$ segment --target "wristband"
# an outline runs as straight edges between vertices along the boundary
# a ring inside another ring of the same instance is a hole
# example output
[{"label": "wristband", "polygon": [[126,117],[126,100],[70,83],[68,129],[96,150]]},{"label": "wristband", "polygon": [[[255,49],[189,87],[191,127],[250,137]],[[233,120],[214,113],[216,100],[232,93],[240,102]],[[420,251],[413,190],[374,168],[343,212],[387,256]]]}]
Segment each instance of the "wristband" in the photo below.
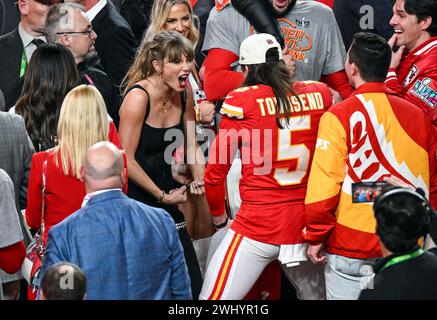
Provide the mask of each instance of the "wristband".
[{"label": "wristband", "polygon": [[216,229],[221,229],[225,227],[226,227],[226,226],[228,222],[228,216],[227,216],[225,221],[222,223],[217,225],[215,223],[214,226]]},{"label": "wristband", "polygon": [[159,199],[156,200],[158,201],[156,202],[161,203],[164,198],[165,195],[165,191],[162,191],[162,193]]}]

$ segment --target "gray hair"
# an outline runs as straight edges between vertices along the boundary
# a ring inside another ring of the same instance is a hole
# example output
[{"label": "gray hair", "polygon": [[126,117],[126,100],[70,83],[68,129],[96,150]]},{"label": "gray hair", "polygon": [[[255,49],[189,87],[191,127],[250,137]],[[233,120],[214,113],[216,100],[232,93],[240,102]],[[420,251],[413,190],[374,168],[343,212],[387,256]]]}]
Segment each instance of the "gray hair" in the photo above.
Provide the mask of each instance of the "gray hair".
[{"label": "gray hair", "polygon": [[50,9],[47,15],[45,29],[45,36],[48,42],[51,43],[56,42],[60,36],[59,32],[64,32],[73,31],[74,26],[73,15],[74,10],[77,10],[81,12],[85,12],[83,6],[79,4],[75,3],[61,3],[50,8]]}]

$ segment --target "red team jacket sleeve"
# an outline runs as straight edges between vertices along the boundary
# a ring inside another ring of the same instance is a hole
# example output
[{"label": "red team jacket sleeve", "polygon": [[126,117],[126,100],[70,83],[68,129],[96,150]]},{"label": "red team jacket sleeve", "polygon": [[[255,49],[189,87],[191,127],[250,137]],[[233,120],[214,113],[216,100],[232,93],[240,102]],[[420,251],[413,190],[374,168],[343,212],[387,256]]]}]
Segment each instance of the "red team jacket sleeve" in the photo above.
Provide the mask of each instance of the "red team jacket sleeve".
[{"label": "red team jacket sleeve", "polygon": [[325,242],[336,223],[336,219],[335,212],[337,208],[340,196],[341,188],[345,175],[345,167],[347,156],[346,137],[346,133],[337,117],[328,111],[321,118],[315,152],[309,177],[305,202],[305,217],[306,227],[303,233],[304,239],[310,243],[320,243]]},{"label": "red team jacket sleeve", "polygon": [[[109,127],[108,140],[114,144],[118,149],[122,150],[123,155],[124,167],[127,170],[127,160],[126,155],[122,148],[119,136],[114,123],[112,120],[109,123]],[[127,182],[123,186],[122,190],[126,195],[128,191],[128,186]],[[126,177],[127,175],[127,171],[126,172]]]},{"label": "red team jacket sleeve", "polygon": [[111,121],[109,121],[109,125],[108,140],[116,146],[117,148],[122,149],[122,148],[119,136],[114,123],[111,119]]},{"label": "red team jacket sleeve", "polygon": [[210,211],[213,216],[219,216],[225,213],[225,189],[226,177],[230,169],[233,160],[235,156],[235,152],[238,146],[232,143],[233,139],[228,139],[232,132],[238,131],[240,128],[238,124],[234,121],[225,116],[223,116],[218,133],[212,145],[205,174],[205,183],[206,197],[209,205]]},{"label": "red team jacket sleeve", "polygon": [[385,86],[389,91],[410,102],[416,105],[424,111],[431,120],[434,126],[437,127],[437,99],[436,95],[437,89],[437,67],[432,65],[432,61],[429,61],[429,66],[420,66],[419,73],[416,77],[415,80],[405,87],[402,86],[397,74],[397,71],[394,67],[389,69],[385,82]]},{"label": "red team jacket sleeve", "polygon": [[0,269],[2,269],[6,272],[10,274],[14,273],[20,270],[22,264],[26,253],[26,249],[23,240],[14,244],[4,248],[0,248]]},{"label": "red team jacket sleeve", "polygon": [[242,73],[233,71],[230,65],[238,60],[238,56],[227,50],[214,48],[208,51],[208,54],[205,60],[205,70],[204,89],[208,100],[215,101],[224,99],[229,92],[241,86],[244,80],[244,76]]},{"label": "red team jacket sleeve", "polygon": [[403,97],[404,95],[404,91],[400,83],[399,82],[396,71],[396,68],[389,68],[385,82],[385,85],[387,89],[399,96]]},{"label": "red team jacket sleeve", "polygon": [[41,225],[42,188],[42,165],[45,159],[45,152],[41,153],[37,153],[32,156],[31,167],[29,179],[27,198],[27,205],[25,217],[26,217],[26,222],[31,229],[39,229]]},{"label": "red team jacket sleeve", "polygon": [[326,83],[332,88],[340,93],[341,97],[344,99],[348,98],[352,93],[353,92],[353,88],[350,84],[346,74],[344,70],[340,70],[340,71],[332,73],[332,74],[325,75],[323,78]]}]

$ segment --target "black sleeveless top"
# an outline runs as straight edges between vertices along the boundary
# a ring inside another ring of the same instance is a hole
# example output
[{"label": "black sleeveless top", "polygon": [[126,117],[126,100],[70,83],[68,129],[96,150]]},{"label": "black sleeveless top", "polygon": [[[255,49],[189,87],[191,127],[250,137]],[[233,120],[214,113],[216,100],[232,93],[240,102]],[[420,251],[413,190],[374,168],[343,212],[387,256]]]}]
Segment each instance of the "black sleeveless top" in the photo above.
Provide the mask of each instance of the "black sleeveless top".
[{"label": "black sleeveless top", "polygon": [[[180,138],[176,140],[176,134],[179,130],[178,137],[184,137],[184,132],[183,117],[185,110],[186,103],[185,98],[185,93],[181,94],[182,113],[179,123],[173,126],[165,128],[156,128],[149,125],[146,122],[150,113],[150,100],[148,92],[141,85],[135,85],[128,89],[128,92],[135,88],[142,90],[147,94],[148,100],[145,116],[138,146],[135,155],[135,159],[145,172],[159,188],[167,193],[172,189],[180,187],[180,184],[173,179],[171,172],[171,156],[176,147],[184,142]],[[165,205],[158,203],[155,197],[129,179],[128,192],[128,196],[151,206],[160,207],[164,209],[171,214],[176,223],[184,222],[183,213],[179,211],[177,205]],[[167,132],[170,136],[169,141],[165,141],[165,136]],[[169,150],[165,150],[170,146]],[[165,157],[169,158],[166,161]]]}]

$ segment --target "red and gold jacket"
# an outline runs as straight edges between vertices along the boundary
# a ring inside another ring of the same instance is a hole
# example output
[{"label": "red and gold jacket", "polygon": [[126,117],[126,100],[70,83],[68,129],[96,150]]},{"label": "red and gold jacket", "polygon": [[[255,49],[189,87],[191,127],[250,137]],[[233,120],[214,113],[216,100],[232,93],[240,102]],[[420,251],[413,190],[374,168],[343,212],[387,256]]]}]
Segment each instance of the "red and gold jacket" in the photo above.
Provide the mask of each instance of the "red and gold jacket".
[{"label": "red and gold jacket", "polygon": [[381,256],[378,239],[375,233],[376,224],[372,207],[373,203],[353,203],[351,186],[353,182],[370,181],[381,181],[385,177],[393,175],[416,187],[421,187],[430,198],[433,205],[437,205],[437,187],[436,138],[432,134],[433,127],[426,115],[416,106],[394,95],[386,94],[382,83],[366,83],[358,88],[351,97],[329,109],[321,118],[315,152],[309,179],[305,202],[306,206],[305,218],[306,227],[303,234],[306,241],[313,244],[324,243],[327,253],[337,254],[351,258],[369,258]]}]

